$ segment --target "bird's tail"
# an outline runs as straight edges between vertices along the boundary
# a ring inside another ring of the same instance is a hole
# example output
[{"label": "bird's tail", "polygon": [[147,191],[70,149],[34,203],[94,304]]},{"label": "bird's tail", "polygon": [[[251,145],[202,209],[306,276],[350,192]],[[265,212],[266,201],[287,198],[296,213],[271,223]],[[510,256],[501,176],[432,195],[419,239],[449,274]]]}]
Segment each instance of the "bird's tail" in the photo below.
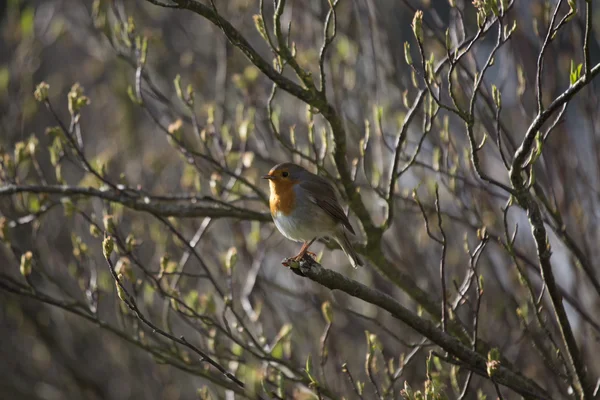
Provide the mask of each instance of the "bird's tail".
[{"label": "bird's tail", "polygon": [[339,234],[334,237],[342,249],[349,259],[353,267],[356,268],[363,265],[363,263],[361,259],[354,249],[346,234],[345,230],[342,227]]}]

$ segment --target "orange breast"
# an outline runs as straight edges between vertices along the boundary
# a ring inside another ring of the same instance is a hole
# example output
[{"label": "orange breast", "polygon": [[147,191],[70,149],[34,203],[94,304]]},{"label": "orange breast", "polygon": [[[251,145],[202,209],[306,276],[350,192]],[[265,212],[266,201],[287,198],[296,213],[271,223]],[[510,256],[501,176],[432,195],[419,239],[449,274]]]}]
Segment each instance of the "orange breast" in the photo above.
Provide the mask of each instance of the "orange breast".
[{"label": "orange breast", "polygon": [[294,210],[295,204],[295,194],[293,187],[296,182],[280,182],[270,181],[270,209],[272,214],[274,215],[278,212],[280,212],[287,216]]}]

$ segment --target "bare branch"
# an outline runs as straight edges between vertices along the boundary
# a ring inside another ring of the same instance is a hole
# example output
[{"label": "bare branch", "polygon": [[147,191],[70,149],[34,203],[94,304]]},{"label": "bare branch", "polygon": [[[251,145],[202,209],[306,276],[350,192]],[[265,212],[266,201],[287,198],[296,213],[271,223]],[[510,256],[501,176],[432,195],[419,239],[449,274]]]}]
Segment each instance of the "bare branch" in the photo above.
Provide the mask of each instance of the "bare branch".
[{"label": "bare branch", "polygon": [[[193,196],[180,198],[173,197],[167,202],[164,196],[154,196],[141,193],[130,194],[126,191],[102,190],[89,187],[88,188],[71,186],[49,185],[44,186],[30,185],[7,185],[0,188],[0,197],[21,193],[53,194],[71,197],[77,197],[98,198],[104,200],[121,204],[129,208],[139,211],[143,211],[166,217],[172,216],[179,217],[204,217],[254,220],[267,222],[272,220],[270,214],[262,213],[237,207],[227,203],[223,203],[207,196],[197,197]],[[183,204],[178,204],[180,200],[188,201]]]},{"label": "bare branch", "polygon": [[[331,270],[325,269],[313,260],[306,258],[300,262],[300,270],[304,276],[332,290],[340,290],[352,296],[382,308],[442,348],[454,357],[463,362],[471,370],[481,376],[487,377],[486,368],[486,358],[470,349],[455,338],[438,329],[432,322],[422,319],[399,303],[390,296],[386,294],[370,288],[360,283]],[[528,379],[504,366],[500,366],[495,376],[495,381],[504,385],[525,396],[543,399],[549,396],[544,390]]]}]

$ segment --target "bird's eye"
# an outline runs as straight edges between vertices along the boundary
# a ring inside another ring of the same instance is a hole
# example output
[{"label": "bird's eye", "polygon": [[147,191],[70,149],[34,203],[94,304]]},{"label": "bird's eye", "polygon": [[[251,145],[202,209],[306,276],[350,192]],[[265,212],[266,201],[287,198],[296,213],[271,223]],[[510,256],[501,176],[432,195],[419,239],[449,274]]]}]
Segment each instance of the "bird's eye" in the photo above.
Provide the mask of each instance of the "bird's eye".
[{"label": "bird's eye", "polygon": [[286,178],[287,176],[288,178],[289,174],[287,171],[283,171],[285,172],[282,172],[282,177]]}]

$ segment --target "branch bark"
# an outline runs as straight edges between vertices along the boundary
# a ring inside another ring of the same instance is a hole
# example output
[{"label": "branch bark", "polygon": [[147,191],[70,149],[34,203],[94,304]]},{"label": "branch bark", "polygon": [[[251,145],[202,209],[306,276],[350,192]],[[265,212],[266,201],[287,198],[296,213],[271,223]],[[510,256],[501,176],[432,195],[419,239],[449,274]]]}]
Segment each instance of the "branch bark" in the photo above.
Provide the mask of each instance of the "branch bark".
[{"label": "branch bark", "polygon": [[[89,187],[81,187],[54,185],[8,185],[0,188],[0,197],[12,195],[19,193],[30,193],[67,196],[72,197],[77,196],[100,199],[121,204],[134,210],[147,212],[164,217],[198,217],[227,218],[270,222],[272,219],[269,213],[263,213],[226,204],[209,197],[197,197],[189,196],[180,200],[175,197],[169,198],[139,193],[131,194],[124,191],[102,190]],[[187,201],[183,204],[177,203],[179,201]],[[194,199],[198,202],[189,201]]]},{"label": "branch bark", "polygon": [[[552,271],[551,256],[551,249],[541,210],[530,190],[524,176],[527,158],[532,151],[536,136],[539,130],[557,110],[567,103],[596,76],[600,73],[600,64],[598,64],[555,99],[547,108],[538,112],[528,129],[521,145],[517,150],[509,174],[512,185],[516,192],[515,197],[518,203],[527,213],[537,251],[542,277],[546,285],[565,346],[570,368],[575,378],[573,383],[579,398],[584,399],[591,399],[593,387],[587,379],[585,364],[581,355],[563,304],[563,298],[557,285]],[[541,85],[540,80],[537,85]]]},{"label": "branch bark", "polygon": [[[403,290],[412,298],[422,306],[424,310],[438,320],[441,319],[440,308],[437,302],[431,299],[430,295],[419,288],[411,277],[401,271],[386,259],[381,250],[382,235],[385,229],[374,224],[357,188],[351,179],[350,170],[347,159],[347,146],[346,133],[342,119],[335,108],[328,102],[324,91],[305,89],[282,75],[276,70],[263,58],[258,53],[234,26],[209,7],[193,0],[172,0],[178,5],[174,8],[189,10],[205,18],[221,29],[229,41],[236,47],[260,70],[279,87],[299,99],[319,110],[322,115],[329,123],[334,139],[334,159],[349,206],[359,219],[367,236],[367,243],[364,250],[367,257],[376,267],[377,271]],[[455,323],[448,326],[452,331],[468,343],[469,337],[459,323]],[[160,6],[166,6],[153,0],[146,0],[151,3]]]},{"label": "branch bark", "polygon": [[[389,312],[396,318],[403,322],[462,362],[472,371],[483,377],[488,378],[486,365],[487,359],[479,353],[472,350],[453,336],[442,331],[433,322],[421,318],[413,312],[406,308],[389,295],[366,286],[332,270],[324,268],[308,256],[299,263],[299,272],[304,276],[319,284],[332,290],[340,290],[352,296],[379,307]],[[531,380],[501,364],[501,365],[491,379],[496,382],[510,388],[525,397],[543,399],[552,398],[546,391]]]}]

